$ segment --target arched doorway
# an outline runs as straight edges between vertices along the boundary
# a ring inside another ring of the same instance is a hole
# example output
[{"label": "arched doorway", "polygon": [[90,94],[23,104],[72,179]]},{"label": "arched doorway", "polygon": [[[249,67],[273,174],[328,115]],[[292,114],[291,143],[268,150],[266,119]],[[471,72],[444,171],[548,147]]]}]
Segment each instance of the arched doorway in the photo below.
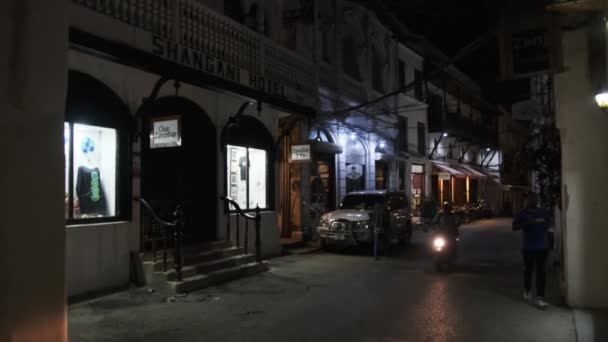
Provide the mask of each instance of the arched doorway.
[{"label": "arched doorway", "polygon": [[142,160],[142,197],[150,202],[161,215],[168,216],[178,203],[182,204],[185,216],[184,235],[184,242],[193,242],[213,240],[217,238],[216,216],[217,212],[217,156],[216,129],[204,110],[188,99],[176,96],[161,98],[155,101],[146,112],[143,119]]},{"label": "arched doorway", "polygon": [[345,157],[344,155],[346,175],[346,193],[364,190],[367,188],[366,183],[366,164],[368,158],[367,151],[362,141],[357,137],[356,133],[351,133],[345,145],[344,151]]}]

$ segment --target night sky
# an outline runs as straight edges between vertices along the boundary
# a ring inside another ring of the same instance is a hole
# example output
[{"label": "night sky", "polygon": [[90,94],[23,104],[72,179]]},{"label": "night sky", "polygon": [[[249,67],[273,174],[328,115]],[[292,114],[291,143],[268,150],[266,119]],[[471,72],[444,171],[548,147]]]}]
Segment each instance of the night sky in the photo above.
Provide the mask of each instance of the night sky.
[{"label": "night sky", "polygon": [[[498,21],[505,11],[505,4],[513,4],[513,1],[499,0],[463,0],[457,1],[435,0],[381,0],[385,5],[398,14],[398,18],[411,32],[424,36],[449,56],[455,55],[460,49],[485,33],[498,27]],[[486,97],[508,107],[511,103],[525,98],[529,96],[528,81],[499,81],[499,61],[497,39],[490,39],[480,49],[456,65],[463,70],[481,86]]]}]

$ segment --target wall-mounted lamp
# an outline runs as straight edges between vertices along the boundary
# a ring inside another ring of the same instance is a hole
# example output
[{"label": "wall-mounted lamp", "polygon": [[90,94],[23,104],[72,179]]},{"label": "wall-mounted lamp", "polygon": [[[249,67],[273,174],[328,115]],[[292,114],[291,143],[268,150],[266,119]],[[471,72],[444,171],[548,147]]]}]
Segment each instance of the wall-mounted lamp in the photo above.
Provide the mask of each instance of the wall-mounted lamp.
[{"label": "wall-mounted lamp", "polygon": [[491,149],[488,147],[487,149],[486,147],[486,152],[490,152]]},{"label": "wall-mounted lamp", "polygon": [[354,133],[350,133],[350,137],[351,141],[352,141],[356,140],[357,136],[356,133],[352,132]]},{"label": "wall-mounted lamp", "polygon": [[608,112],[608,91],[605,90],[595,95],[595,100],[600,109],[605,112]]},{"label": "wall-mounted lamp", "polygon": [[448,137],[448,133],[447,132],[443,132],[442,136],[444,137]]},{"label": "wall-mounted lamp", "polygon": [[375,149],[375,153],[385,154],[386,152],[385,147],[385,143],[384,141],[380,141],[377,145]]}]

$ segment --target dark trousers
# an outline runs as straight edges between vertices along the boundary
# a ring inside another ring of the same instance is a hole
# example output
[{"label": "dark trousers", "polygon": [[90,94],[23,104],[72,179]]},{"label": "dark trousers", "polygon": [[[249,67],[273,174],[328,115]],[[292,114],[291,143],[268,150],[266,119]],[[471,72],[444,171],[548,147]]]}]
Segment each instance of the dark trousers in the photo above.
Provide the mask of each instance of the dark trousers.
[{"label": "dark trousers", "polygon": [[542,297],[545,295],[546,278],[546,268],[547,250],[541,250],[535,251],[523,250],[522,252],[524,260],[524,287],[527,292],[531,292],[532,282],[532,273],[536,272],[536,295]]}]

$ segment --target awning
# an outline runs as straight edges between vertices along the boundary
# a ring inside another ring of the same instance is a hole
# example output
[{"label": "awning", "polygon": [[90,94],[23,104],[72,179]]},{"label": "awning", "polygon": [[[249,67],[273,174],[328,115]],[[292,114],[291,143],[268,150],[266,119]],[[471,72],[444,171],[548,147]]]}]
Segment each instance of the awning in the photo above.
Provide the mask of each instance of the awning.
[{"label": "awning", "polygon": [[488,176],[487,175],[479,171],[478,171],[472,167],[467,165],[459,164],[458,167],[459,169],[463,170],[465,174],[472,178],[485,178]]},{"label": "awning", "polygon": [[442,163],[433,162],[433,166],[440,170],[440,172],[449,173],[453,176],[459,178],[463,178],[467,176],[462,172],[454,168]]}]

